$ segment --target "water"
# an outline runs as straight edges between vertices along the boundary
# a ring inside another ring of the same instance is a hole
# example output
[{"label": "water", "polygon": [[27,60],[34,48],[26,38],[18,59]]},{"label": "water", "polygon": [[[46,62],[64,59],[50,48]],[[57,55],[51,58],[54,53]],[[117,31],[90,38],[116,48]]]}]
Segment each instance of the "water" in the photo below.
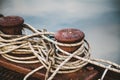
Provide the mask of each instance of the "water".
[{"label": "water", "polygon": [[120,27],[120,7],[119,5],[120,1],[118,0],[49,0],[51,1],[47,0],[1,0],[0,5],[0,13],[4,14],[5,15],[16,15],[20,16],[24,18],[26,23],[28,23],[35,27],[35,28],[40,29],[46,28],[49,31],[53,31],[55,32],[60,29],[65,28],[75,28],[80,29],[84,32],[86,37],[85,38],[87,39],[91,46],[91,51],[92,57],[106,59],[117,63],[120,64],[120,31],[119,33]]}]

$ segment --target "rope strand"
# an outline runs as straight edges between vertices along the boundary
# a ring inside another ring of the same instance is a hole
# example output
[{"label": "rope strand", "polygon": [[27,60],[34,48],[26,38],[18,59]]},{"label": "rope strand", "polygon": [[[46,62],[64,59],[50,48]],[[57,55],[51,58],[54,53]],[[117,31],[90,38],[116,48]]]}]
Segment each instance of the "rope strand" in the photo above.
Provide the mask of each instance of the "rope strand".
[{"label": "rope strand", "polygon": [[[38,71],[43,68],[46,68],[46,75],[45,80],[52,80],[57,73],[69,73],[74,72],[80,69],[89,63],[99,66],[108,70],[114,71],[115,72],[120,73],[120,65],[117,64],[106,60],[100,59],[94,59],[90,58],[90,54],[89,51],[90,47],[88,42],[84,39],[81,41],[77,43],[73,44],[65,44],[55,41],[54,36],[54,32],[49,32],[42,30],[37,30],[30,25],[28,24],[24,24],[24,28],[31,31],[32,33],[33,34],[25,35],[17,35],[19,36],[13,35],[8,35],[1,33],[0,36],[0,52],[1,56],[10,61],[17,63],[25,64],[29,64],[38,63],[43,65],[33,70],[25,76],[23,80],[28,80],[26,79],[34,73]],[[75,52],[71,53],[69,53],[65,51],[58,47],[61,46],[79,46],[77,45],[81,45]],[[109,65],[113,66],[115,67],[110,67],[106,66],[103,64],[101,63],[105,63]],[[69,61],[73,58],[77,59],[74,61]],[[28,54],[27,56],[20,56],[21,55],[25,55]],[[52,73],[50,76],[49,73]],[[49,37],[52,36],[52,38]],[[13,53],[14,55],[14,56],[12,55]],[[83,55],[85,56],[80,56]],[[6,38],[7,36],[7,40]],[[8,54],[9,53],[11,54]],[[18,56],[19,55],[19,58]]]}]

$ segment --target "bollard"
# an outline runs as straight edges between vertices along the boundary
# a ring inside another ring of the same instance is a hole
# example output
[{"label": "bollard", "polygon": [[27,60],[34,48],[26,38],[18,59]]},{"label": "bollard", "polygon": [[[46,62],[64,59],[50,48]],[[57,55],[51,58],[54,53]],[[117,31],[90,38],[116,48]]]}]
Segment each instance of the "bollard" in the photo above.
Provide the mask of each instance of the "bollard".
[{"label": "bollard", "polygon": [[[79,42],[83,40],[85,35],[84,34],[81,30],[72,28],[66,28],[68,29],[63,29],[58,31],[55,35],[55,39],[59,42],[69,44],[75,43]],[[81,46],[79,45],[77,46],[68,46],[70,47],[63,46],[59,46],[60,48],[70,53],[74,52],[76,50]]]},{"label": "bollard", "polygon": [[13,35],[22,35],[22,25],[24,21],[25,20],[21,17],[17,16],[7,16],[3,17],[0,17],[0,32],[1,30],[4,34]]}]

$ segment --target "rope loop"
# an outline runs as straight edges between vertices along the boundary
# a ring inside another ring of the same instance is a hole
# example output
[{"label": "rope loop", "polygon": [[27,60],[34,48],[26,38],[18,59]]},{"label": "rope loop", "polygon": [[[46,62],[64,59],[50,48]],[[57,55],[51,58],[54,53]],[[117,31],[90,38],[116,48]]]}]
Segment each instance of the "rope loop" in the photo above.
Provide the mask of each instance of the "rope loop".
[{"label": "rope loop", "polygon": [[[24,77],[24,80],[28,80],[26,79],[35,72],[41,69],[46,68],[46,75],[45,80],[52,80],[57,73],[69,73],[74,72],[80,69],[89,63],[105,68],[105,69],[120,73],[120,65],[117,64],[112,62],[100,59],[94,59],[90,58],[90,53],[89,51],[90,47],[88,42],[84,39],[81,41],[77,43],[71,44],[67,44],[61,43],[56,41],[54,37],[54,32],[49,32],[45,30],[37,30],[30,25],[28,24],[23,24],[24,28],[24,31],[29,31],[33,34],[27,34],[27,32],[23,32],[26,34],[20,35],[7,35],[0,32],[0,52],[1,56],[8,60],[17,63],[24,64],[28,64],[39,63],[43,65],[35,69],[29,73]],[[80,45],[81,45],[75,52],[71,53],[65,51],[60,48],[59,46],[72,46],[72,47]],[[100,62],[104,62],[105,63],[116,67],[117,68],[112,67],[108,67],[100,63]],[[50,71],[52,74],[49,76]]]}]

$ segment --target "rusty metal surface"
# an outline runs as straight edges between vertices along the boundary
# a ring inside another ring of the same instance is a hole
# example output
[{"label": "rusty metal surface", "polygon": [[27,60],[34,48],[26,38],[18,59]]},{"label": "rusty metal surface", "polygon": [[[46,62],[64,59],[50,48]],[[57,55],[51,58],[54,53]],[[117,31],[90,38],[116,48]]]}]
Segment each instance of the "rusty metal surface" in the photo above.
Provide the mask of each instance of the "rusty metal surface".
[{"label": "rusty metal surface", "polygon": [[4,16],[0,15],[1,16],[0,19],[0,29],[3,33],[13,35],[21,35],[22,33],[22,24],[24,23],[24,19],[22,17],[16,16]]},{"label": "rusty metal surface", "polygon": [[[38,64],[28,65],[26,65],[18,64],[10,62],[4,59],[0,56],[0,80],[23,80],[24,76],[33,69],[41,65]],[[80,70],[74,73],[64,74],[57,74],[53,80],[96,80],[100,78],[104,70],[104,69],[94,65],[89,64]],[[41,70],[36,73],[27,80],[44,80],[45,75],[45,71],[47,70],[43,69],[45,70]],[[120,79],[120,75],[119,73],[111,72],[113,71],[108,71],[108,73],[106,75],[104,80],[118,80]]]},{"label": "rusty metal surface", "polygon": [[[1,66],[0,67],[0,80],[23,80],[24,75],[20,73],[18,73],[14,71],[8,69]],[[34,77],[30,77],[30,78],[27,79],[30,80],[40,80]]]},{"label": "rusty metal surface", "polygon": [[[21,64],[13,63],[9,61],[6,60],[0,56],[0,61],[1,67],[5,67],[4,68],[3,72],[2,69],[0,72],[1,76],[5,76],[1,74],[3,74],[4,71],[6,76],[7,74],[8,77],[12,77],[13,76],[13,78],[15,74],[16,75],[21,75],[22,78],[29,72],[33,69],[38,67],[39,66],[41,65],[39,64],[35,64],[29,65]],[[94,79],[98,73],[98,71],[93,68],[92,69],[88,69],[92,67],[86,67],[76,72],[67,74],[57,74],[54,79],[55,80],[72,80],[70,79],[75,80],[80,80],[78,79],[83,80],[96,80]],[[44,80],[45,75],[45,71],[47,70],[43,69],[45,70],[41,70],[35,73],[32,77],[35,77],[39,79]],[[14,75],[10,75],[7,73],[11,73]]]}]

